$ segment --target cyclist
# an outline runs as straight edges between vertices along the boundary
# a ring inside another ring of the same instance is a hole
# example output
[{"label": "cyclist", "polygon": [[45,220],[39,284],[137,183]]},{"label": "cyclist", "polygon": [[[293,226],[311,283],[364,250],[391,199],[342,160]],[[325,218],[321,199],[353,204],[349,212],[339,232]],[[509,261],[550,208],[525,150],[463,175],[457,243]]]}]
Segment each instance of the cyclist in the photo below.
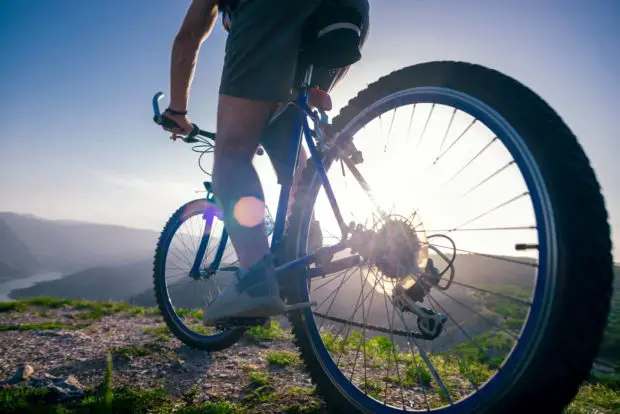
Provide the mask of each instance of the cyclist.
[{"label": "cyclist", "polygon": [[[171,57],[170,104],[163,116],[175,121],[179,128],[164,128],[176,135],[187,135],[191,130],[191,123],[187,115],[188,97],[200,46],[212,30],[219,11],[223,12],[222,20],[228,33],[224,65],[219,92],[213,178],[214,193],[223,210],[224,222],[239,259],[238,281],[227,288],[205,309],[205,322],[210,323],[229,317],[268,317],[283,313],[285,308],[281,298],[264,226],[265,205],[261,184],[251,161],[261,141],[267,151],[279,177],[286,162],[291,117],[282,117],[265,130],[268,121],[280,104],[292,98],[305,24],[314,13],[327,3],[355,9],[361,16],[360,48],[367,35],[369,15],[369,0],[193,0],[173,44]],[[349,67],[344,67],[336,70],[316,69],[311,82],[327,92],[343,77]],[[303,168],[308,156],[301,153],[298,168]]]}]

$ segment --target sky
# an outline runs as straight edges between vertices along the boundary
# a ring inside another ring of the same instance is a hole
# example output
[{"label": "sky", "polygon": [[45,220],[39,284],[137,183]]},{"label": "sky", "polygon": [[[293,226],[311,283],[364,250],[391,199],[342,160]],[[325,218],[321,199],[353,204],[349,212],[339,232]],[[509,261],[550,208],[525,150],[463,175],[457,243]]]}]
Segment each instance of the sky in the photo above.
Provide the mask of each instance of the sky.
[{"label": "sky", "polygon": [[[198,197],[204,175],[197,166],[197,155],[186,145],[174,143],[151,120],[150,99],[159,89],[167,93],[171,44],[190,0],[110,0],[102,2],[70,0],[0,0],[0,111],[3,120],[0,135],[0,211],[31,213],[45,218],[81,220],[160,230],[174,210],[186,201]],[[616,260],[620,255],[620,186],[616,181],[620,174],[619,104],[620,90],[620,2],[614,0],[376,0],[371,1],[371,29],[361,62],[354,66],[338,89],[332,93],[336,113],[355,94],[377,78],[402,67],[433,60],[460,60],[478,63],[500,71],[523,82],[544,98],[560,115],[578,137],[601,182],[612,226]],[[202,48],[190,99],[190,116],[204,129],[214,129],[217,95],[222,65],[225,34],[219,23]],[[255,160],[270,200],[278,190],[266,157]]]}]

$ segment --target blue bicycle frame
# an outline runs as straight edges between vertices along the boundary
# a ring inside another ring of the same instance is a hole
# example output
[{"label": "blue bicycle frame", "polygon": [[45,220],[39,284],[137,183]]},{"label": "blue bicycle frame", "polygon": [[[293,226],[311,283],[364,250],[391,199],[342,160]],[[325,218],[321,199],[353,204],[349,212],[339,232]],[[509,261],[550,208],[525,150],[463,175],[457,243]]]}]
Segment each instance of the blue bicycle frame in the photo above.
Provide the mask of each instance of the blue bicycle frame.
[{"label": "blue bicycle frame", "polygon": [[[312,65],[307,70],[296,101],[292,101],[287,105],[294,105],[298,110],[290,136],[290,145],[287,156],[275,221],[271,244],[271,252],[274,253],[283,239],[289,199],[301,147],[302,135],[304,135],[311,155],[331,206],[342,232],[343,236],[340,242],[332,246],[321,248],[326,254],[331,255],[348,247],[346,240],[349,227],[345,224],[317,148],[314,142],[308,121],[308,116],[318,122],[318,117],[310,108],[308,104],[309,97],[308,90],[312,73]],[[204,231],[190,275],[196,278],[200,278],[200,267],[208,244],[212,223],[216,213],[215,209],[208,209],[203,216],[206,222]],[[313,252],[300,258],[277,267],[276,271],[279,275],[284,271],[312,263],[315,259],[317,252]],[[211,274],[217,271],[223,255],[228,238],[228,233],[224,229],[216,255],[207,273]],[[353,165],[345,161],[347,165],[361,182],[364,187],[365,183]],[[207,200],[214,201],[209,181],[204,183],[207,190]],[[276,115],[271,122],[275,120],[278,115]]]}]

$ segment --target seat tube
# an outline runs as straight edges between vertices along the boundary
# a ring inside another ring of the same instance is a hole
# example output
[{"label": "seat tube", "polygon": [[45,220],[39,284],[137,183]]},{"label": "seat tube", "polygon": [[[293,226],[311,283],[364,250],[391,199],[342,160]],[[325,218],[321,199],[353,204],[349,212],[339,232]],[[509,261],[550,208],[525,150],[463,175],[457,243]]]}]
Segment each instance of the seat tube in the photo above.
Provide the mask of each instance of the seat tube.
[{"label": "seat tube", "polygon": [[[281,240],[284,232],[289,199],[294,175],[298,160],[301,144],[301,137],[303,129],[303,124],[305,115],[302,111],[298,110],[293,125],[290,136],[290,144],[287,158],[285,176],[282,183],[278,205],[272,239],[271,252],[274,253],[278,244]],[[296,100],[298,107],[303,107],[307,106],[308,98],[307,88],[303,85]],[[304,78],[304,84],[311,78],[312,72],[312,67],[310,66]]]}]

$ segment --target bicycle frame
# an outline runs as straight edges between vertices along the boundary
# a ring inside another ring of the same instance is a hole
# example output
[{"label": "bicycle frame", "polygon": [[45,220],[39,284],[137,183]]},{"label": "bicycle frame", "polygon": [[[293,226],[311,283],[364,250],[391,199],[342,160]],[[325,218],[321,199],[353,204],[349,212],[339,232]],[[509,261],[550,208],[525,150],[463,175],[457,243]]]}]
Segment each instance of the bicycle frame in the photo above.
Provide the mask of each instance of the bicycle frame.
[{"label": "bicycle frame", "polygon": [[[315,117],[308,104],[309,100],[308,90],[313,69],[311,65],[307,70],[296,100],[287,103],[296,107],[297,113],[291,132],[284,175],[281,188],[270,249],[272,253],[275,253],[284,236],[286,218],[292,185],[295,176],[303,135],[305,139],[310,152],[310,159],[314,162],[334,214],[343,234],[342,240],[335,245],[323,248],[329,255],[348,248],[346,238],[349,227],[345,224],[322,161],[319,157],[319,153],[313,141],[308,119]],[[200,277],[200,268],[207,246],[213,220],[217,213],[213,208],[203,214],[206,223],[204,232],[190,275],[194,277]],[[315,260],[316,251],[290,262],[284,264],[276,268],[276,273],[280,274],[284,271],[309,264]],[[218,250],[210,268],[208,274],[214,273],[219,267],[228,237],[227,229],[224,229]],[[210,183],[204,183],[207,190],[207,198],[212,197]],[[270,122],[274,121],[280,114],[276,114]]]}]

